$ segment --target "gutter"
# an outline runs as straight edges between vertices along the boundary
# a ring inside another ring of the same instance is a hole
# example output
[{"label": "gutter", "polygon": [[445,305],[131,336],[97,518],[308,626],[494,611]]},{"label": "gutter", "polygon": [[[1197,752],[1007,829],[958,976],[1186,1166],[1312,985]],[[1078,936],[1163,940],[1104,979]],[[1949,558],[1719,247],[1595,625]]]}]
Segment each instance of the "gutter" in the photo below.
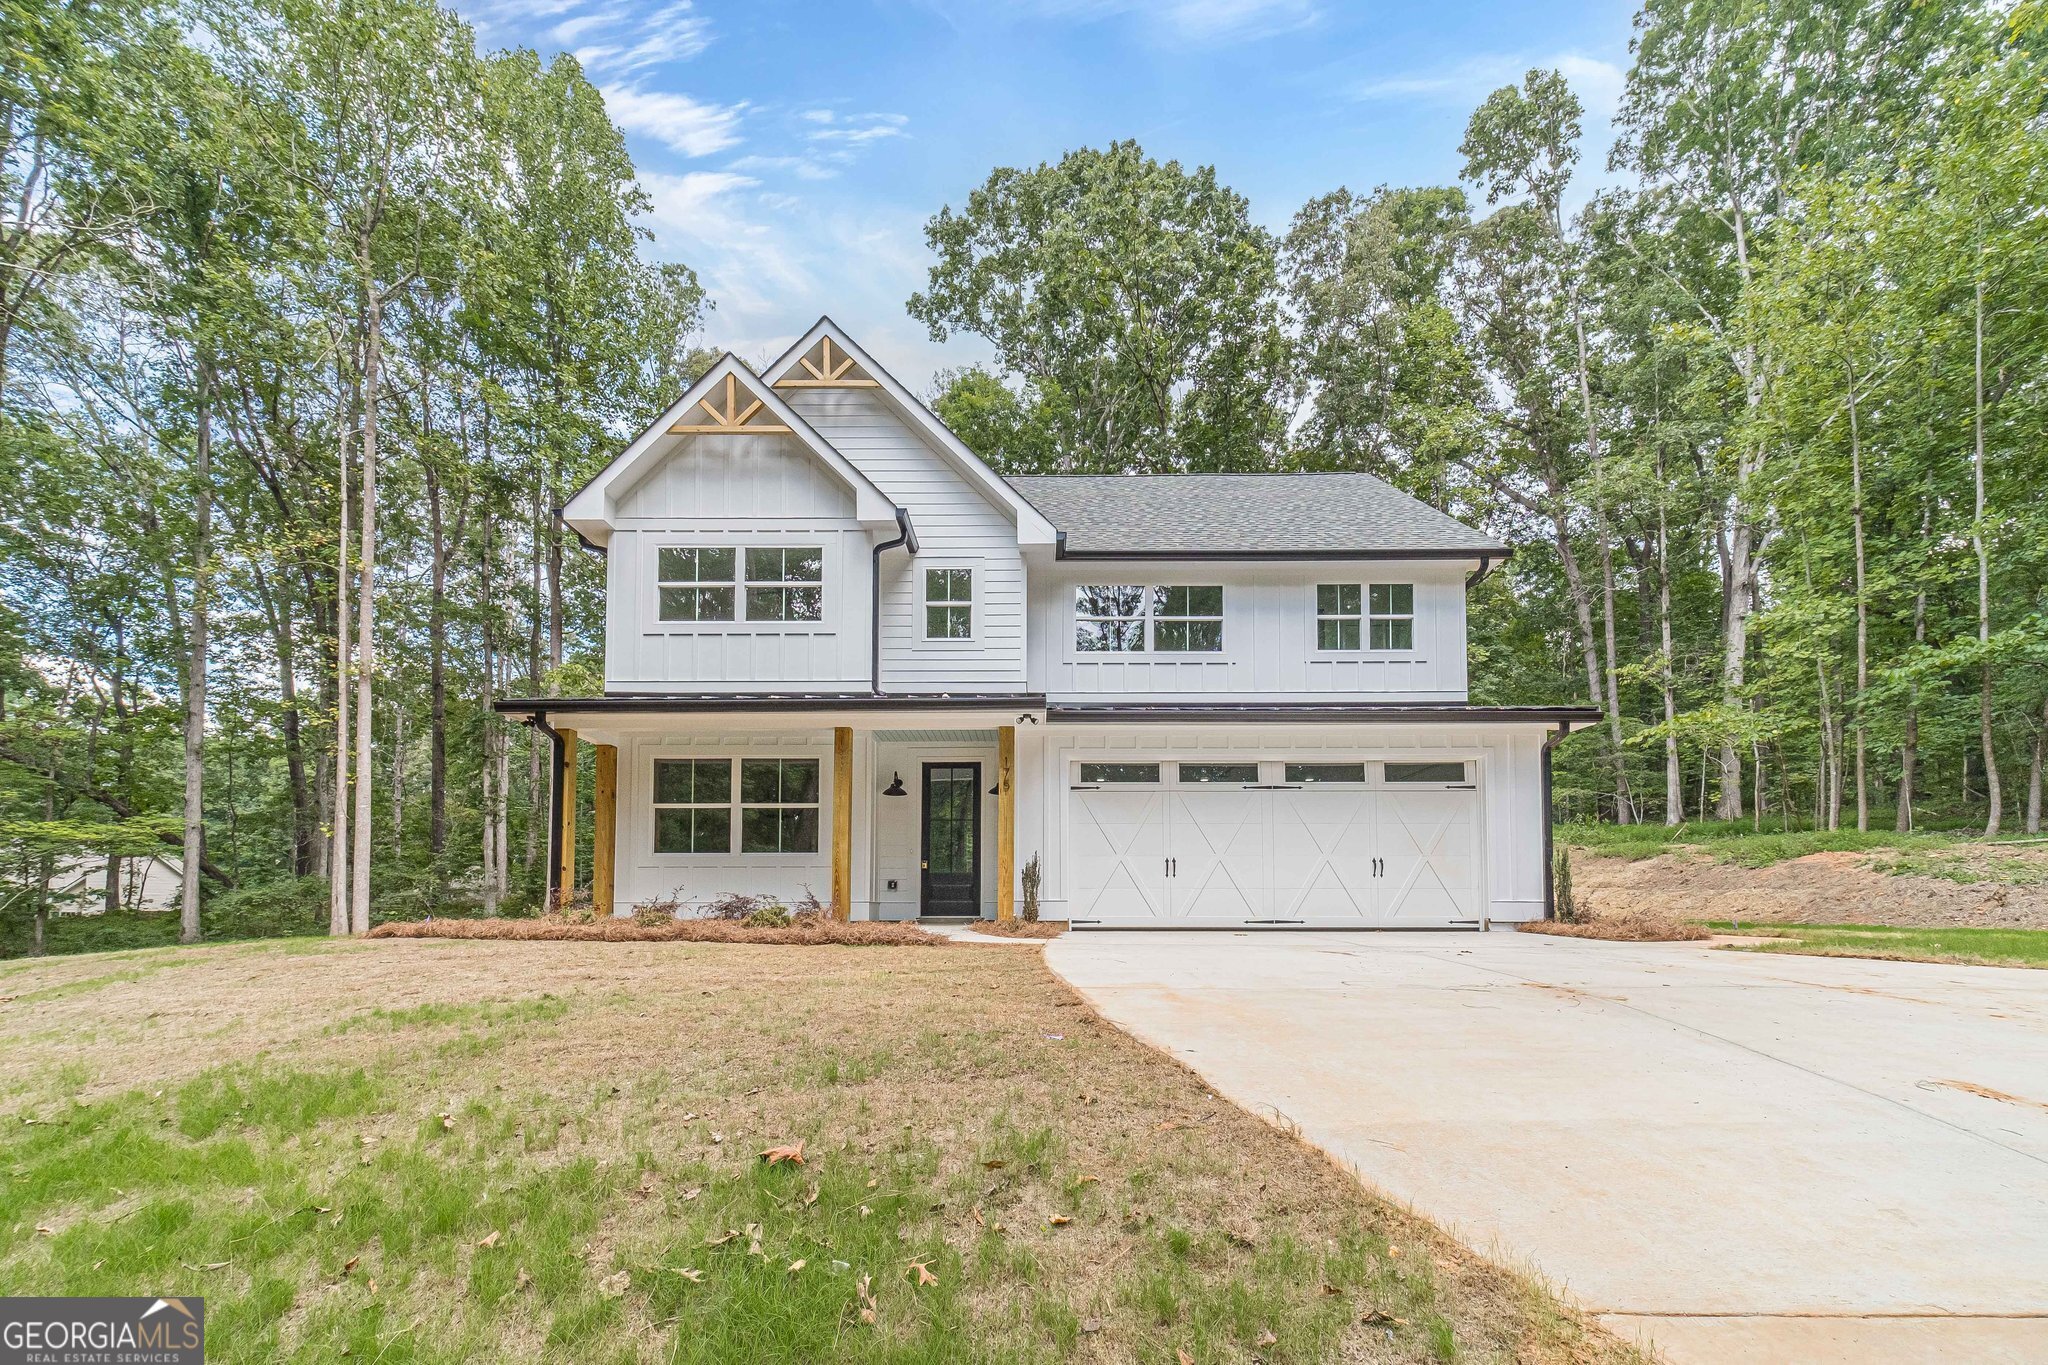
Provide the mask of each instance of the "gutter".
[{"label": "gutter", "polygon": [[558,506],[552,509],[552,517],[558,526],[569,531],[584,549],[595,554],[601,558],[608,558],[607,548],[590,540],[579,530],[571,524],[566,522],[564,515],[565,506]]},{"label": "gutter", "polygon": [[1548,921],[1556,919],[1556,894],[1553,838],[1554,816],[1552,764],[1554,748],[1571,733],[1571,722],[1563,721],[1556,730],[1547,735],[1540,751],[1539,765],[1542,803],[1545,816],[1542,841],[1544,899],[1544,919]]},{"label": "gutter", "polygon": [[1509,547],[1413,549],[1286,550],[1282,551],[1230,550],[1068,550],[1066,533],[1059,532],[1056,540],[1055,559],[1082,562],[1345,562],[1368,561],[1392,562],[1441,560],[1506,559],[1510,552]]},{"label": "gutter", "polygon": [[876,543],[872,548],[871,575],[871,693],[882,696],[881,667],[880,590],[879,569],[882,552],[905,546],[912,557],[918,553],[919,545],[907,510],[897,506],[895,513],[899,534],[893,539]]},{"label": "gutter", "polygon": [[1491,553],[1480,555],[1480,567],[1466,578],[1465,587],[1468,592],[1491,575],[1498,566],[1507,562],[1512,556],[1512,547],[1495,554]]},{"label": "gutter", "polygon": [[558,884],[562,859],[562,822],[559,807],[564,781],[566,748],[562,734],[545,722],[545,710],[538,710],[527,717],[526,724],[548,737],[551,743],[550,787],[547,808],[549,812],[548,865],[546,869],[546,902],[549,912],[559,908],[561,889]]}]

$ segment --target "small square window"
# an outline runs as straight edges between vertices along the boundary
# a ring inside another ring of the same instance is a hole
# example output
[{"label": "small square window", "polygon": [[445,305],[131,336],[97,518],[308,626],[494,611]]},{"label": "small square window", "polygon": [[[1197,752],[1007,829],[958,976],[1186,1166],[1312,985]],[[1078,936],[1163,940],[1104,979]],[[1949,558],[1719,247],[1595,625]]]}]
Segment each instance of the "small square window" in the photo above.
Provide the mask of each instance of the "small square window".
[{"label": "small square window", "polygon": [[1367,637],[1371,650],[1412,650],[1414,646],[1414,585],[1407,583],[1371,584],[1368,591]]},{"label": "small square window", "polygon": [[1362,584],[1322,584],[1317,586],[1317,649],[1323,651],[1354,651],[1360,649],[1363,636]]},{"label": "small square window", "polygon": [[925,576],[926,639],[972,639],[972,570],[965,568],[927,569]]},{"label": "small square window", "polygon": [[1145,590],[1142,586],[1122,585],[1079,586],[1076,590],[1076,650],[1083,653],[1106,652],[1143,652],[1146,647]]},{"label": "small square window", "polygon": [[729,759],[655,760],[653,777],[654,847],[655,853],[726,853],[731,847],[731,763]]},{"label": "small square window", "polygon": [[769,621],[815,622],[823,619],[822,575],[823,553],[820,547],[748,547],[744,556],[746,617],[750,620]]},{"label": "small square window", "polygon": [[1154,784],[1160,782],[1160,765],[1156,763],[1084,763],[1079,766],[1079,780],[1085,784]]},{"label": "small square window", "polygon": [[819,836],[820,764],[816,759],[743,759],[740,765],[741,853],[816,853]]},{"label": "small square window", "polygon": [[1223,648],[1223,588],[1219,585],[1204,586],[1160,586],[1152,590],[1154,648],[1164,652],[1220,652]]},{"label": "small square window", "polygon": [[732,621],[736,597],[735,577],[736,551],[731,547],[659,547],[657,557],[658,616],[661,621]]}]

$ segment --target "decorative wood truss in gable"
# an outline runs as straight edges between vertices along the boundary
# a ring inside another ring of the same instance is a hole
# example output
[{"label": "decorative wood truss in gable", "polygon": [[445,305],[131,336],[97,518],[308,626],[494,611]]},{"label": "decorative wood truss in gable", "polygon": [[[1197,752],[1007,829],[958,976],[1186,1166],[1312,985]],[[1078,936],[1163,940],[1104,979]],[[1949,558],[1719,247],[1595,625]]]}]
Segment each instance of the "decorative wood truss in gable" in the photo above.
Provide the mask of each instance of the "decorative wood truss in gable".
[{"label": "decorative wood truss in gable", "polygon": [[790,434],[792,429],[764,410],[764,401],[728,372],[723,381],[686,413],[684,420],[669,428],[669,434]]},{"label": "decorative wood truss in gable", "polygon": [[879,382],[867,373],[841,349],[836,349],[828,335],[821,338],[817,346],[798,360],[798,368],[789,372],[774,385],[779,389],[798,388],[854,388],[879,387]]}]

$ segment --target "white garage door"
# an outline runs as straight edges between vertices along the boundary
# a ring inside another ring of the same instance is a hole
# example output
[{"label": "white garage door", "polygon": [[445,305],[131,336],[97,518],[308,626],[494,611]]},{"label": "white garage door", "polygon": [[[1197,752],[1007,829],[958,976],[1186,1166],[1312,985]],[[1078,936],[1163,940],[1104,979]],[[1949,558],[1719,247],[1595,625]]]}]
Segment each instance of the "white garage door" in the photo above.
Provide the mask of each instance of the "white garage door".
[{"label": "white garage door", "polygon": [[1164,761],[1076,765],[1069,795],[1071,918],[1077,923],[1128,927],[1286,925],[1332,928],[1458,927],[1478,924],[1482,913],[1476,791],[1472,764],[1387,762],[1224,764]]}]

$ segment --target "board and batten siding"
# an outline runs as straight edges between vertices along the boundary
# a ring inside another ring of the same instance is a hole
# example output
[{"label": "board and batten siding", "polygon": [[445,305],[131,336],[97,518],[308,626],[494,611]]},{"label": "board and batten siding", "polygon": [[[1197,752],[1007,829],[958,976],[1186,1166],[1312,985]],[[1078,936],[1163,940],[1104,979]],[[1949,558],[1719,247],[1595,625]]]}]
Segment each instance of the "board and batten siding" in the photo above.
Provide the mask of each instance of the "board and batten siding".
[{"label": "board and batten siding", "polygon": [[[872,389],[807,389],[786,392],[787,401],[819,434],[910,516],[921,548],[915,558],[895,550],[883,555],[881,593],[882,683],[885,690],[911,692],[1023,690],[1026,672],[1026,576],[1015,525],[1008,511],[991,504]],[[947,567],[973,569],[973,639],[927,640],[924,627],[924,572]]]},{"label": "board and batten siding", "polygon": [[[1061,561],[1033,575],[1031,597],[1031,687],[1055,699],[1173,699],[1306,701],[1366,697],[1387,701],[1465,701],[1467,695],[1465,565],[1433,561],[1338,561],[1294,563]],[[1224,586],[1223,650],[1216,653],[1082,653],[1075,648],[1075,598],[1079,585],[1218,585]],[[1322,651],[1317,648],[1316,587],[1326,583],[1413,583],[1415,602],[1414,649]]]},{"label": "board and batten siding", "polygon": [[[611,692],[867,690],[870,661],[869,609],[870,537],[855,518],[852,493],[792,436],[694,436],[616,499],[616,525],[607,554],[606,687]],[[824,614],[819,622],[663,622],[658,618],[657,551],[664,546],[795,546],[816,544],[824,551]]]}]

